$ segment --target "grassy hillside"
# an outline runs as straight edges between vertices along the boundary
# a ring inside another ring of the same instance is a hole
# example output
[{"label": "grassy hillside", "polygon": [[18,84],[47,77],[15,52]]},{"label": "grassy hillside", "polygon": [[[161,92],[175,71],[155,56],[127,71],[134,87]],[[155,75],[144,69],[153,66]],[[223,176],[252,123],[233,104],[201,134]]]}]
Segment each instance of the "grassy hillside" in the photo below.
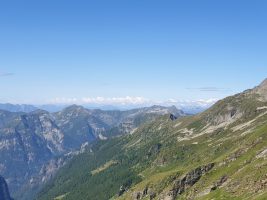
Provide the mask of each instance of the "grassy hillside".
[{"label": "grassy hillside", "polygon": [[182,118],[174,121],[170,120],[169,116],[165,116],[151,123],[147,123],[136,130],[133,134],[116,138],[98,143],[84,153],[77,156],[58,173],[54,180],[50,182],[38,196],[39,200],[56,199],[85,199],[96,200],[117,199],[121,200],[136,199],[161,199],[165,200],[178,199],[267,199],[267,103],[261,100],[258,95],[252,91],[246,91],[218,102],[210,109],[205,112],[195,116]]}]

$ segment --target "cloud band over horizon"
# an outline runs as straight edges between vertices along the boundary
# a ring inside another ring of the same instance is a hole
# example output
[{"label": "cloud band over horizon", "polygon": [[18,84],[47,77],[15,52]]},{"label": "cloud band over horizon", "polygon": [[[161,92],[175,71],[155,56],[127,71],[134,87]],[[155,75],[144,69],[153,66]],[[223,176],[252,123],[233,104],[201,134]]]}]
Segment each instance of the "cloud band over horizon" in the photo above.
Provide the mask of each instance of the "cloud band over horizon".
[{"label": "cloud band over horizon", "polygon": [[123,106],[127,105],[138,106],[142,106],[157,105],[155,104],[162,105],[179,105],[183,106],[190,105],[209,106],[215,103],[218,99],[213,98],[209,99],[189,100],[183,100],[171,99],[158,101],[149,99],[144,97],[137,96],[137,97],[130,96],[127,96],[123,97],[95,97],[73,98],[66,98],[62,97],[62,98],[58,97],[49,101],[49,104],[76,104],[87,105],[91,104],[100,105],[119,105]]}]

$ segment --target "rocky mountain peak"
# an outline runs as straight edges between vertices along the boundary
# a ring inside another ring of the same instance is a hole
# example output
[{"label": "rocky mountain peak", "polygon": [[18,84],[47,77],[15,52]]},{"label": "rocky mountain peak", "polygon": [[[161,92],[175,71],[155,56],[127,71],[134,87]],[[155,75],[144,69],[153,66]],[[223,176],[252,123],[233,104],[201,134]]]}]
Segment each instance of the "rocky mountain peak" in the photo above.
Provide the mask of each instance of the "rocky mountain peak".
[{"label": "rocky mountain peak", "polygon": [[254,91],[261,96],[262,100],[267,101],[267,77],[260,85],[254,88]]},{"label": "rocky mountain peak", "polygon": [[263,88],[266,89],[267,89],[267,78],[258,86],[263,89]]}]

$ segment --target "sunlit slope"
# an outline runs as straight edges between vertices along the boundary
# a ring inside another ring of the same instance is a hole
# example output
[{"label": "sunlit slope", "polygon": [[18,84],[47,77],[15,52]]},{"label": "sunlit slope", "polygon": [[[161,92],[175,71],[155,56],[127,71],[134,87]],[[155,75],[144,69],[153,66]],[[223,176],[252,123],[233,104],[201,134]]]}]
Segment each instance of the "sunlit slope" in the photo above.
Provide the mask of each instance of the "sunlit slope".
[{"label": "sunlit slope", "polygon": [[266,80],[260,86],[220,101],[208,110],[196,116],[186,117],[173,121],[167,115],[151,123],[146,124],[138,128],[133,134],[98,143],[85,153],[76,157],[60,171],[53,181],[39,194],[39,199],[53,199],[57,197],[64,199],[88,199],[92,200],[119,199],[162,199],[166,200],[173,199],[266,199],[267,185],[267,105],[265,97]]}]

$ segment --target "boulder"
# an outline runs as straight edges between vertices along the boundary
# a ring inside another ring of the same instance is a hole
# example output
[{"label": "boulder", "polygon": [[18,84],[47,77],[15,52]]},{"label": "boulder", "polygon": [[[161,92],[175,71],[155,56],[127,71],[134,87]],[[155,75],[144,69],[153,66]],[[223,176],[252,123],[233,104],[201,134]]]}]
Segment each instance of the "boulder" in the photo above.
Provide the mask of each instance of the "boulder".
[{"label": "boulder", "polygon": [[170,119],[173,121],[177,119],[177,117],[175,115],[171,114],[170,115]]}]

